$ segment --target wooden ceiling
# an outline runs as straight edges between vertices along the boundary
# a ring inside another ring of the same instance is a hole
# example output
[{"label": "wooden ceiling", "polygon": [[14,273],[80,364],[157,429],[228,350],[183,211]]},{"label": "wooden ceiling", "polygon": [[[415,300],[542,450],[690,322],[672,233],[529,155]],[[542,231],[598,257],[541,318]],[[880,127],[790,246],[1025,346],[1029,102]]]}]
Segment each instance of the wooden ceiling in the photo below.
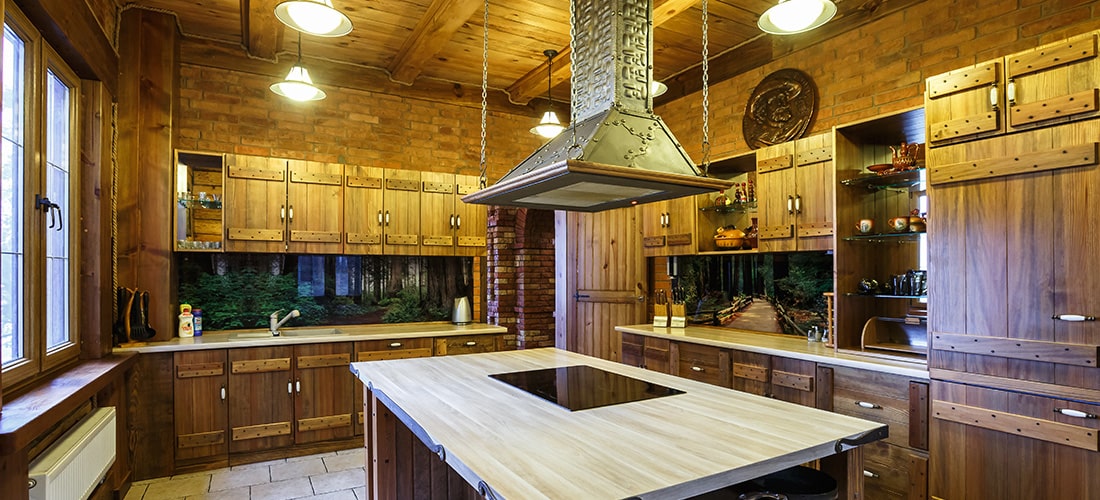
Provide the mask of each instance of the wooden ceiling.
[{"label": "wooden ceiling", "polygon": [[[413,90],[418,86],[440,88],[442,84],[479,87],[481,78],[484,0],[332,0],[334,7],[348,15],[355,27],[349,35],[337,39],[302,35],[301,50],[308,66],[312,60],[376,72]],[[569,0],[489,0],[489,87],[507,94],[508,101],[521,105],[546,95],[548,70],[543,50],[554,49],[560,52],[553,65],[554,96],[556,101],[568,101],[569,55]],[[775,0],[709,0],[709,51],[712,57],[711,77],[728,78],[805,45],[836,34],[920,0],[838,0],[838,18],[816,31],[791,37],[764,35],[756,26],[757,19]],[[135,0],[137,6],[175,12],[186,38],[242,46],[253,59],[286,62],[296,57],[299,33],[284,26],[274,17],[274,7],[282,0]],[[654,77],[669,84],[671,91],[663,100],[691,93],[700,87],[702,15],[700,0],[654,0]],[[712,67],[723,58],[733,70]]]}]

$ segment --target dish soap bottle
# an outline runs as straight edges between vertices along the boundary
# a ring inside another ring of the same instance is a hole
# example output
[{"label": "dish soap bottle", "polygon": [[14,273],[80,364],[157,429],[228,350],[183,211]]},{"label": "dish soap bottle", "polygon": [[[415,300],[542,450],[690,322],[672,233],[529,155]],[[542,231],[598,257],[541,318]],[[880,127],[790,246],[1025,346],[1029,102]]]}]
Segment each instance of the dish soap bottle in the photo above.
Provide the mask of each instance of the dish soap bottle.
[{"label": "dish soap bottle", "polygon": [[194,337],[194,317],[192,314],[192,308],[190,304],[180,304],[181,313],[179,316],[179,323],[178,334],[180,338]]}]

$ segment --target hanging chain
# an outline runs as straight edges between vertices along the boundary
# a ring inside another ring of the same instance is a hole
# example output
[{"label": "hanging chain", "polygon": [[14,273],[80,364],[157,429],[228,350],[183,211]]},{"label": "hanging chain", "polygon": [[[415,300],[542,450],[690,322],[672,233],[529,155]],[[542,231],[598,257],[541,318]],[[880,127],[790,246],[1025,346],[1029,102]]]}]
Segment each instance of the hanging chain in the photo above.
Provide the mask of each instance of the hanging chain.
[{"label": "hanging chain", "polygon": [[[569,103],[570,109],[570,115],[569,126],[572,136],[572,145],[570,149],[579,148],[576,136],[576,113],[577,93],[575,83],[572,77],[573,71],[573,66],[571,61],[570,90],[570,99]],[[570,29],[569,34],[570,60],[573,60],[575,52],[576,25],[575,0],[569,0]]]},{"label": "hanging chain", "polygon": [[482,54],[483,58],[482,71],[481,96],[480,137],[480,177],[479,181],[481,190],[487,187],[486,139],[487,115],[488,41],[489,31],[488,22],[489,24],[489,0],[485,0],[484,4],[483,23],[483,50]]},{"label": "hanging chain", "polygon": [[711,147],[709,139],[709,88],[708,84],[709,76],[709,52],[708,13],[708,4],[707,0],[702,0],[702,97],[703,101],[702,106],[703,119],[702,132],[703,176],[709,176],[710,153]]}]

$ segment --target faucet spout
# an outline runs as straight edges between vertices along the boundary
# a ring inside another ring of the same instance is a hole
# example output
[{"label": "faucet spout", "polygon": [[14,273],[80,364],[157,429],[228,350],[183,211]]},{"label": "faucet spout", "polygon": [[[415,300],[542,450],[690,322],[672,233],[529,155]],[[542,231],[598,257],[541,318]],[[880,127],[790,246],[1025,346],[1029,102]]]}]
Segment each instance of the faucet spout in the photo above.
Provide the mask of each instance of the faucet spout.
[{"label": "faucet spout", "polygon": [[300,316],[300,312],[296,309],[294,309],[281,319],[279,319],[279,315],[283,310],[279,310],[272,313],[269,318],[270,322],[270,331],[273,336],[280,336],[279,328],[292,318]]}]

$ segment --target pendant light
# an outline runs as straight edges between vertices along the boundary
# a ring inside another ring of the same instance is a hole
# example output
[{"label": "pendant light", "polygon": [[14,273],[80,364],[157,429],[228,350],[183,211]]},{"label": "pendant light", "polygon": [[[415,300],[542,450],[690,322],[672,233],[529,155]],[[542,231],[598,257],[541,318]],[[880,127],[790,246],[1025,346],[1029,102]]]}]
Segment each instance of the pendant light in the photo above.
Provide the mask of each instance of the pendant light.
[{"label": "pendant light", "polygon": [[826,23],[836,14],[837,8],[831,0],[779,0],[778,4],[768,9],[758,20],[758,27],[767,33],[782,35],[800,33],[814,29]]},{"label": "pendant light", "polygon": [[559,53],[555,50],[549,49],[544,51],[544,53],[548,60],[548,99],[549,103],[547,111],[543,114],[539,124],[530,130],[531,133],[538,135],[544,138],[549,139],[557,136],[564,128],[557,116],[552,107],[552,59]]},{"label": "pendant light", "polygon": [[651,80],[650,85],[650,93],[653,98],[659,97],[664,94],[668,89],[667,85],[663,84],[663,83],[656,80]]},{"label": "pendant light", "polygon": [[352,29],[352,23],[347,16],[333,7],[331,0],[288,0],[278,4],[275,8],[275,15],[283,23],[293,29],[313,35],[327,37],[338,37],[348,34]]},{"label": "pendant light", "polygon": [[312,81],[307,70],[302,63],[301,56],[301,36],[299,33],[298,46],[298,58],[296,64],[292,67],[284,80],[271,85],[270,90],[279,95],[297,101],[314,101],[323,99],[327,96],[325,92],[313,85]]}]

